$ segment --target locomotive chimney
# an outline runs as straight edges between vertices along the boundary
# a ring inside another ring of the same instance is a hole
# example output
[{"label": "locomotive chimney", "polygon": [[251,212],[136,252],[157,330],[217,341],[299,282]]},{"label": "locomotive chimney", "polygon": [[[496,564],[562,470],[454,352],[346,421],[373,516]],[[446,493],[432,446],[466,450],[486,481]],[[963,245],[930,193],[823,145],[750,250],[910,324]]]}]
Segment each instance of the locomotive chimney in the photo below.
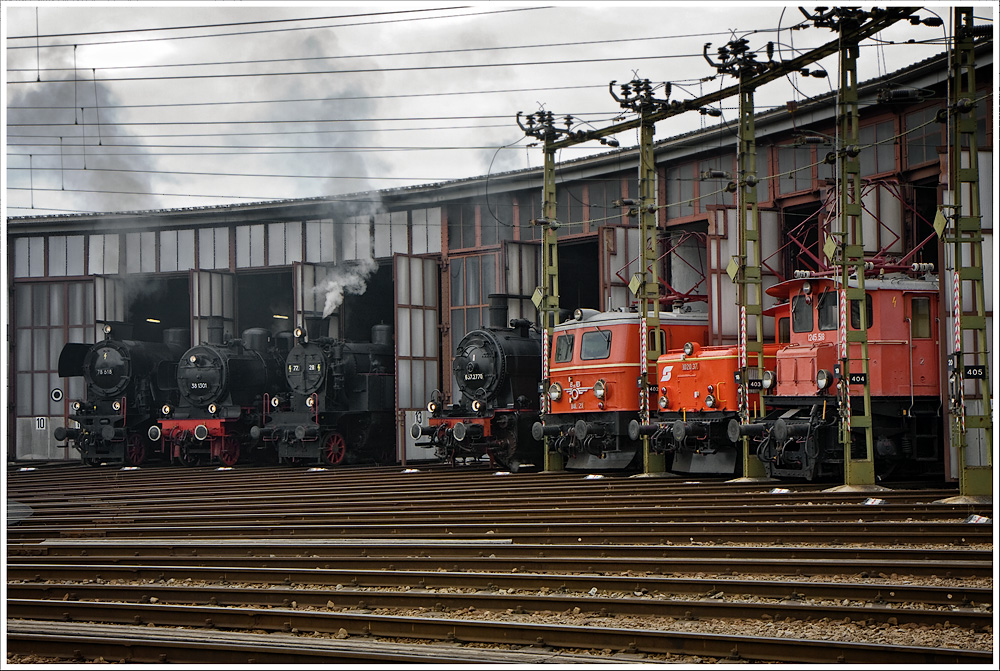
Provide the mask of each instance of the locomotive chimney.
[{"label": "locomotive chimney", "polygon": [[508,306],[507,302],[508,296],[505,294],[489,294],[488,298],[490,301],[489,308],[490,326],[497,329],[508,328]]},{"label": "locomotive chimney", "polygon": [[223,341],[223,333],[224,327],[223,318],[214,316],[209,318],[208,325],[207,342],[214,344],[221,344]]},{"label": "locomotive chimney", "polygon": [[170,345],[175,345],[185,350],[191,347],[190,333],[189,329],[181,328],[170,328],[163,331],[163,343]]}]

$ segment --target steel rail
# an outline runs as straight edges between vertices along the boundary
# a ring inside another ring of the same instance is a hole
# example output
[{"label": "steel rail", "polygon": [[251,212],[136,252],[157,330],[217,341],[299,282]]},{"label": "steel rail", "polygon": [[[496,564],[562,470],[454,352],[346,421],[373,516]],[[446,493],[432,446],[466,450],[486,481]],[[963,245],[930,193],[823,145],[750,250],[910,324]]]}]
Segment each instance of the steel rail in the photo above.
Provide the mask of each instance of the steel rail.
[{"label": "steel rail", "polygon": [[694,654],[726,659],[820,663],[834,661],[842,663],[891,664],[990,663],[993,658],[992,651],[856,643],[832,640],[810,640],[738,636],[678,631],[540,624],[489,620],[476,620],[307,611],[279,608],[262,609],[202,606],[130,604],[7,599],[7,617],[33,620],[94,621],[162,626],[187,626],[201,622],[207,628],[278,631],[303,631],[337,633],[342,627],[350,634],[522,645],[534,644],[560,648],[630,650],[648,653]]},{"label": "steel rail", "polygon": [[[818,605],[803,601],[798,593],[786,594],[779,603],[762,603],[723,599],[726,585],[719,585],[717,591],[700,599],[605,596],[593,585],[594,593],[567,594],[563,593],[534,594],[462,593],[428,591],[427,587],[408,591],[374,591],[350,589],[292,589],[285,587],[252,587],[225,585],[200,586],[188,585],[139,585],[62,583],[56,584],[8,583],[8,598],[27,600],[60,600],[64,595],[67,601],[149,603],[152,597],[159,603],[255,607],[304,607],[350,609],[386,608],[416,610],[433,602],[432,610],[447,612],[470,608],[493,612],[511,611],[518,613],[526,611],[583,612],[605,616],[628,615],[691,619],[746,618],[782,620],[789,618],[805,621],[828,620],[871,624],[880,623],[955,626],[977,631],[993,624],[993,613],[955,606],[946,610],[920,608],[896,608],[879,605]],[[729,591],[728,596],[743,596],[739,591]],[[639,582],[636,590],[646,586]]]},{"label": "steel rail", "polygon": [[[240,584],[245,583],[285,586],[290,585],[372,587],[429,590],[447,588],[474,590],[547,590],[560,593],[599,591],[659,595],[737,596],[789,600],[845,599],[877,603],[920,603],[928,605],[964,607],[993,602],[993,588],[901,584],[837,583],[794,581],[776,582],[719,577],[705,578],[682,578],[651,575],[615,576],[589,574],[450,571],[419,571],[298,568],[290,572],[287,567],[267,567],[147,565],[78,565],[71,568],[64,565],[52,573],[52,564],[8,565],[8,590],[21,587],[9,581],[25,581],[26,585],[55,580],[76,581],[56,584],[48,582],[38,589],[53,591],[81,585],[86,589],[102,589],[93,585],[93,580],[155,580],[160,583],[171,579]],[[159,584],[143,583],[155,588]]]}]

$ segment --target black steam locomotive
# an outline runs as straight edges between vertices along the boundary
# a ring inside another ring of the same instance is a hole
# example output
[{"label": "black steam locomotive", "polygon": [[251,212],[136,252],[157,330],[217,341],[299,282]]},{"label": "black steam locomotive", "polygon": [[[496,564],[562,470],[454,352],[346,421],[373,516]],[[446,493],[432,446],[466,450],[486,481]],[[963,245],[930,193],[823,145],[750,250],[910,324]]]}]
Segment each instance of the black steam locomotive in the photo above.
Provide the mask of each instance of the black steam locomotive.
[{"label": "black steam locomotive", "polygon": [[[175,370],[179,357],[190,344],[189,333],[186,329],[166,329],[163,343],[130,340],[130,326],[123,324],[104,324],[105,339],[97,344],[67,343],[59,355],[58,370],[60,377],[84,377],[86,385],[86,398],[73,402],[69,419],[77,423],[79,427],[58,427],[53,431],[56,441],[69,440],[70,445],[80,452],[82,460],[89,465],[114,464],[137,466],[156,454],[158,443],[148,438],[148,430],[155,425],[161,405],[177,403],[178,392],[175,382]],[[124,339],[112,339],[112,330]]]},{"label": "black steam locomotive", "polygon": [[328,466],[364,462],[386,463],[394,458],[395,395],[394,352],[391,326],[375,325],[372,329],[372,343],[355,343],[328,337],[310,338],[302,327],[295,330],[296,343],[287,356],[284,368],[288,391],[280,395],[276,411],[260,418],[261,423],[251,427],[251,437],[275,449],[279,462],[287,464],[322,464]]},{"label": "black steam locomotive", "polygon": [[507,327],[506,295],[490,295],[491,326],[471,331],[459,342],[453,362],[453,373],[460,395],[457,402],[450,405],[442,403],[441,393],[436,390],[427,406],[429,416],[422,425],[419,421],[411,426],[410,432],[415,441],[427,436],[430,441],[416,446],[435,449],[436,457],[456,463],[460,459],[489,457],[491,463],[512,471],[529,462],[540,463],[542,444],[531,436],[531,426],[539,418],[539,401],[538,386],[541,375],[541,335],[527,319],[513,319]]},{"label": "black steam locomotive", "polygon": [[273,337],[268,329],[254,328],[244,330],[241,338],[222,341],[221,329],[208,337],[213,342],[195,346],[186,351],[177,364],[176,378],[180,396],[179,404],[163,404],[158,424],[149,428],[149,440],[162,440],[165,454],[175,463],[194,465],[215,461],[231,467],[245,456],[252,446],[250,428],[263,423],[263,418],[278,407],[278,395],[287,389],[283,368],[284,358],[291,348],[292,334],[286,331]]}]

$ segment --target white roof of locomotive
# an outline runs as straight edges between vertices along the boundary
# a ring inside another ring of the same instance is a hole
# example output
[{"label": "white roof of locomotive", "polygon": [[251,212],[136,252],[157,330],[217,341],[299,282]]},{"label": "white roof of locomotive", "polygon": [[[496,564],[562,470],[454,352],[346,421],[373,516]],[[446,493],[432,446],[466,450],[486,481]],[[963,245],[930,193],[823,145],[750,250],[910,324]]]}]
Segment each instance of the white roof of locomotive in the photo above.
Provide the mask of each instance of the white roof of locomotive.
[{"label": "white roof of locomotive", "polygon": [[[620,311],[601,312],[586,310],[581,320],[571,318],[557,325],[554,330],[558,331],[567,330],[582,326],[607,326],[621,324],[637,324],[640,318],[640,313],[629,311]],[[708,314],[696,312],[670,312],[660,311],[658,315],[661,325],[668,325],[672,323],[680,323],[691,324],[708,323]],[[647,313],[647,319],[653,317],[654,313]]]}]

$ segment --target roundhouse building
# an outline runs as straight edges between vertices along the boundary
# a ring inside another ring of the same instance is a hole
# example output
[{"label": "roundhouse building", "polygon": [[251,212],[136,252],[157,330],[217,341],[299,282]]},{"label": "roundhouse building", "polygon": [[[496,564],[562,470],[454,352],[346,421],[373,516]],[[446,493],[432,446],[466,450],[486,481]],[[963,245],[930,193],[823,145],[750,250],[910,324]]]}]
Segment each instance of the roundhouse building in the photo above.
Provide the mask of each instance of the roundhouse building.
[{"label": "roundhouse building", "polygon": [[[487,322],[489,294],[507,293],[510,317],[538,318],[530,298],[540,280],[539,229],[531,221],[541,215],[542,170],[532,169],[415,187],[333,197],[169,210],[7,218],[9,360],[8,461],[79,458],[53,438],[53,428],[66,425],[71,401],[83,395],[82,379],[58,377],[58,355],[66,342],[94,342],[104,321],[130,323],[136,340],[158,340],[166,328],[189,328],[194,343],[205,341],[211,318],[233,337],[250,327],[267,327],[274,333],[302,324],[313,332],[364,342],[375,324],[390,324],[395,332],[397,385],[397,457],[401,463],[429,458],[429,452],[413,446],[406,430],[435,388],[452,394],[450,355],[464,332]],[[866,251],[897,255],[941,269],[948,256],[932,225],[939,205],[947,202],[948,129],[934,117],[947,100],[948,60],[943,54],[890,75],[894,87],[920,92],[914,98],[878,96],[886,80],[860,83],[860,128]],[[737,336],[736,291],[725,269],[736,250],[736,196],[723,188],[736,170],[736,133],[731,126],[715,126],[658,141],[655,145],[661,290],[666,308],[708,312],[713,342],[733,342]],[[837,203],[833,167],[822,162],[836,129],[836,98],[833,93],[755,116],[764,288],[800,269],[814,268],[826,219]],[[629,306],[628,279],[638,270],[639,236],[635,220],[614,201],[637,196],[637,149],[633,146],[558,165],[560,308]],[[993,278],[992,238],[996,102],[990,46],[977,52],[979,169],[986,278]],[[339,293],[346,282],[364,282],[363,294]],[[992,336],[992,286],[987,279],[987,316]],[[669,121],[659,123],[658,135],[669,135]],[[950,317],[946,311],[939,316],[943,334]],[[951,285],[942,281],[943,307]]]}]

